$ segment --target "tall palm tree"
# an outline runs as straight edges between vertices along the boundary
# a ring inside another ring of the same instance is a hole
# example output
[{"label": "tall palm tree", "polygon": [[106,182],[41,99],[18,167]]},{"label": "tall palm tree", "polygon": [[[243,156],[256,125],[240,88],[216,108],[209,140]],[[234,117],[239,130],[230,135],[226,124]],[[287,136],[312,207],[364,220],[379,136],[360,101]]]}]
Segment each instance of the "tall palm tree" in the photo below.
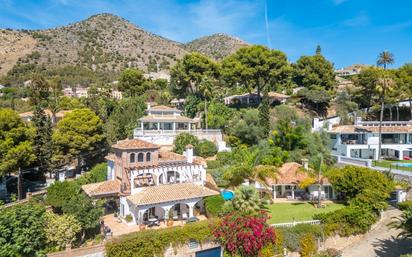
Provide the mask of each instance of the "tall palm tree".
[{"label": "tall palm tree", "polygon": [[231,186],[237,186],[241,184],[247,179],[251,185],[258,183],[263,186],[268,187],[267,179],[277,180],[279,172],[277,167],[272,165],[261,165],[262,153],[259,149],[237,148],[233,154],[232,159],[232,164],[229,165],[224,173],[224,178],[230,181]]},{"label": "tall palm tree", "polygon": [[207,100],[211,98],[213,94],[212,92],[214,87],[213,82],[213,81],[206,76],[204,77],[203,77],[199,85],[199,90],[202,94],[204,98],[205,104],[204,108],[205,110],[205,126],[206,130],[208,129],[208,125],[207,108]]},{"label": "tall palm tree", "polygon": [[393,64],[394,62],[394,58],[393,54],[385,50],[378,55],[377,64],[379,66],[383,66],[385,72],[383,75],[383,85],[381,99],[380,122],[379,120],[379,134],[378,155],[378,160],[382,159],[381,158],[381,148],[382,140],[381,136],[382,132],[382,126],[384,107],[385,95],[387,87],[386,78],[386,73],[387,65]]}]

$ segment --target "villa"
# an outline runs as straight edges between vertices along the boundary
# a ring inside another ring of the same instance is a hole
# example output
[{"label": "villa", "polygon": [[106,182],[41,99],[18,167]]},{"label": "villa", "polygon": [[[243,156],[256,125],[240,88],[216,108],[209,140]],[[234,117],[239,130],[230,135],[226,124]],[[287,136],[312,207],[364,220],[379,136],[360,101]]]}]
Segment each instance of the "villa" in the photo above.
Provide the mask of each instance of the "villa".
[{"label": "villa", "polygon": [[[332,154],[337,156],[364,159],[371,159],[378,160],[379,130],[379,121],[364,121],[360,118],[357,118],[354,125],[341,125],[329,126],[326,131],[331,135],[332,143]],[[412,158],[412,121],[382,121],[382,136],[381,155],[383,159],[400,160],[408,160]]]},{"label": "villa", "polygon": [[200,118],[195,118],[193,119],[188,117],[182,116],[182,111],[175,108],[162,105],[156,106],[152,106],[149,104],[146,113],[147,115],[139,119],[139,126],[134,131],[134,138],[162,146],[172,146],[177,135],[181,133],[189,133],[194,135],[201,139],[206,139],[215,143],[221,148],[224,142],[222,132],[218,129],[200,129]]},{"label": "villa", "polygon": [[[319,190],[317,183],[317,177],[311,177],[309,174],[309,169],[307,160],[303,160],[301,164],[294,162],[288,162],[283,164],[279,169],[277,178],[275,179],[268,178],[266,181],[266,185],[262,185],[258,183],[255,184],[256,188],[263,194],[269,194],[273,200],[281,199],[294,200],[313,200],[318,198]],[[337,198],[337,194],[329,181],[326,177],[321,177],[321,199],[333,200]],[[301,188],[299,187],[301,183],[309,180],[312,182],[305,188]]]},{"label": "villa", "polygon": [[188,144],[184,156],[166,151],[161,151],[157,145],[138,139],[126,139],[118,142],[112,146],[113,153],[107,156],[108,164],[107,181],[98,183],[88,184],[82,187],[86,194],[97,199],[104,198],[116,200],[120,206],[120,217],[132,217],[134,224],[144,224],[166,220],[171,217],[175,220],[186,220],[204,211],[203,198],[208,196],[220,194],[219,192],[212,190],[205,186],[207,182],[205,164],[193,156],[193,147]]},{"label": "villa", "polygon": [[[225,97],[224,100],[225,105],[235,105],[248,106],[252,106],[258,104],[260,99],[262,96],[261,94],[260,96],[256,93],[244,93],[246,94],[237,95],[233,95]],[[268,92],[269,102],[270,104],[279,103],[285,103],[290,97],[290,96],[275,92]]]}]

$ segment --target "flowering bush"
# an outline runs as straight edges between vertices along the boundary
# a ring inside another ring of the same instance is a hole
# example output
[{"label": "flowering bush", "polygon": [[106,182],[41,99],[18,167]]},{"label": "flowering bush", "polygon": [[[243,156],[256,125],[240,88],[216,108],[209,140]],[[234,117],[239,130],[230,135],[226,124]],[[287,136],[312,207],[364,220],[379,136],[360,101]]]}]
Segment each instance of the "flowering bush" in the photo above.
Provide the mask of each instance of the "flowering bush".
[{"label": "flowering bush", "polygon": [[213,232],[213,234],[219,243],[233,256],[258,256],[261,249],[269,245],[274,245],[276,240],[275,235],[275,231],[266,223],[267,217],[266,212],[260,212],[259,214],[251,216],[242,216],[235,212],[233,212],[221,218],[222,219],[217,225]]}]

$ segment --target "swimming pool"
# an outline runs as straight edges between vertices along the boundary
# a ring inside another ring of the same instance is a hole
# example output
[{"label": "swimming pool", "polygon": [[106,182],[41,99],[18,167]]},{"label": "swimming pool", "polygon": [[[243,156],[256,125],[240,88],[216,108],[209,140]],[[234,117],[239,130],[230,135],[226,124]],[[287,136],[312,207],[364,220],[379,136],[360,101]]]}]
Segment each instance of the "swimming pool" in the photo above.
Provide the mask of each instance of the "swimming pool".
[{"label": "swimming pool", "polygon": [[224,200],[232,200],[234,197],[234,193],[231,191],[226,190],[222,190],[220,193],[222,196]]},{"label": "swimming pool", "polygon": [[412,169],[412,163],[396,163],[395,165],[403,167],[411,167]]}]

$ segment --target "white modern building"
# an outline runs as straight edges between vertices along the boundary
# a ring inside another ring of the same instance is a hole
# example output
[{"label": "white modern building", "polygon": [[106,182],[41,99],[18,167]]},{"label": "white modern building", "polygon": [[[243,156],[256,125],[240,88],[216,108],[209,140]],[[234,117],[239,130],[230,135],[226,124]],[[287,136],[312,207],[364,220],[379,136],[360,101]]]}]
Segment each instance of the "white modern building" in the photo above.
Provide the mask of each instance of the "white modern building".
[{"label": "white modern building", "polygon": [[[342,125],[328,126],[327,131],[330,135],[332,140],[332,154],[339,156],[363,159],[378,159],[379,129],[379,121],[362,121],[361,118],[357,118],[354,125]],[[397,160],[412,159],[412,121],[383,121],[382,126],[382,134],[381,157],[384,159],[395,159]]]},{"label": "white modern building", "polygon": [[132,216],[134,224],[146,224],[151,220],[163,221],[171,217],[175,220],[184,220],[204,211],[203,198],[208,196],[216,195],[220,193],[205,186],[207,184],[205,164],[193,156],[193,148],[189,145],[186,150],[185,156],[166,151],[161,151],[157,145],[136,139],[123,140],[112,146],[113,153],[107,156],[108,164],[107,181],[85,185],[81,188],[90,196],[96,198],[107,198],[111,197],[117,199],[120,205],[120,217]]},{"label": "white modern building", "polygon": [[205,139],[213,142],[220,147],[224,142],[221,130],[217,129],[200,129],[200,119],[196,118],[192,119],[188,117],[182,116],[182,111],[171,107],[161,105],[152,107],[149,104],[146,113],[147,115],[139,119],[139,123],[138,128],[134,129],[134,138],[150,142],[162,146],[172,146],[177,135],[181,133],[189,133],[194,135],[199,139]]}]

